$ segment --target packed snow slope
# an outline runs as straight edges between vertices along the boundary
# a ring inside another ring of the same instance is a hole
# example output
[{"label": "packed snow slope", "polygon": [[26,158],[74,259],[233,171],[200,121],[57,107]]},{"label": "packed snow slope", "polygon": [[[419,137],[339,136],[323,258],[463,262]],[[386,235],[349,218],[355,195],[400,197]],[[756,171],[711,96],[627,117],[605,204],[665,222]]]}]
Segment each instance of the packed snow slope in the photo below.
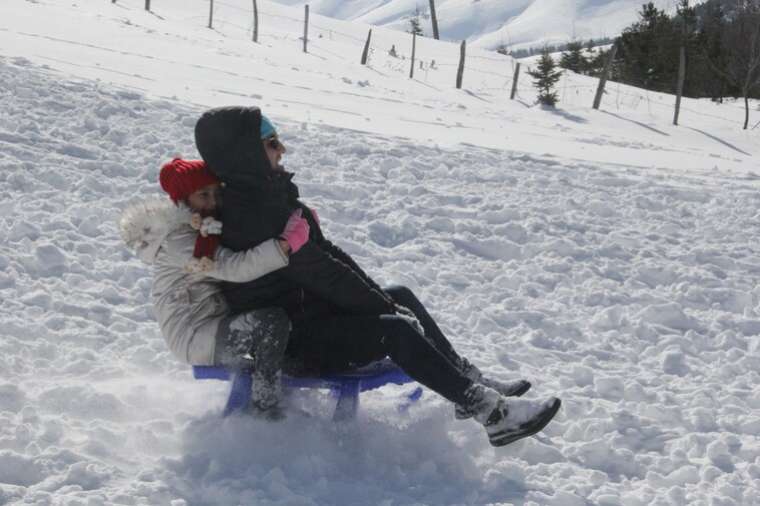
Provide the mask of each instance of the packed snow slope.
[{"label": "packed snow slope", "polygon": [[[528,79],[520,82],[519,100],[508,101],[510,61],[475,51],[462,90],[454,90],[446,58],[457,46],[424,40],[417,49],[438,64],[407,79],[408,63],[376,48],[367,68],[354,63],[355,41],[367,27],[315,17],[309,54],[303,54],[287,8],[262,2],[262,10],[283,24],[264,30],[259,46],[248,41],[247,12],[218,3],[214,31],[204,28],[206,3],[153,0],[154,13],[143,12],[142,2],[79,0],[75,3],[5,0],[0,6],[0,290],[0,504],[99,505],[339,504],[734,505],[760,503],[760,288],[758,130],[740,131],[741,107],[685,99],[680,128],[671,126],[671,98],[613,84],[600,112],[588,110],[595,82],[567,74],[557,111],[536,108]],[[196,118],[207,107],[232,103],[261,105],[278,124],[304,200],[318,209],[328,234],[382,284],[403,283],[419,294],[460,351],[497,378],[528,378],[535,385],[529,396],[560,395],[563,410],[543,434],[501,449],[491,448],[477,423],[454,420],[452,407],[430,392],[406,414],[394,408],[408,387],[387,388],[366,396],[356,424],[336,425],[329,420],[330,397],[312,391],[295,395],[288,420],[277,425],[242,417],[219,419],[227,385],[191,380],[189,368],[170,356],[153,317],[150,297],[151,271],[123,247],[116,224],[127,203],[158,194],[157,167],[176,153],[196,157],[192,133]],[[389,47],[395,34],[378,30],[379,47]]]},{"label": "packed snow slope", "polygon": [[[506,46],[511,49],[538,48],[544,45],[563,43],[573,40],[597,39],[616,36],[637,19],[642,6],[642,0],[521,0],[506,2],[502,0],[437,0],[435,5],[441,39],[455,41],[467,40],[475,46],[490,49]],[[314,1],[296,0],[276,0],[280,3],[291,6],[308,4],[313,11],[326,16],[347,20],[353,20],[403,31],[409,31],[411,19],[417,17],[425,34],[431,37],[433,32],[428,0],[318,0]],[[676,2],[668,0],[654,0],[654,4],[659,8],[668,11],[674,10]]]}]

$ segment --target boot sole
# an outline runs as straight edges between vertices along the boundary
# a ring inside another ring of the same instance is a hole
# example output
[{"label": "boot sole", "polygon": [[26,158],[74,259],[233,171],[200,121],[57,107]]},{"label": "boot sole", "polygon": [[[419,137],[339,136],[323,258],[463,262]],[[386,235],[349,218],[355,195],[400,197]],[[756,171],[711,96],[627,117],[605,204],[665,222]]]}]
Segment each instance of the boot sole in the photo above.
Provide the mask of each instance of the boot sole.
[{"label": "boot sole", "polygon": [[526,393],[532,386],[531,382],[526,381],[522,388],[517,389],[508,395],[510,397],[519,397]]},{"label": "boot sole", "polygon": [[[526,381],[522,387],[515,390],[508,395],[504,395],[507,397],[519,397],[525,394],[532,386],[531,382]],[[471,418],[474,416],[474,413],[470,411],[462,411],[455,408],[455,420],[463,420]]]},{"label": "boot sole", "polygon": [[557,399],[553,405],[539,417],[532,422],[521,427],[519,431],[490,435],[489,440],[492,446],[499,447],[509,444],[523,438],[531,436],[541,431],[554,417],[561,406],[561,400]]}]

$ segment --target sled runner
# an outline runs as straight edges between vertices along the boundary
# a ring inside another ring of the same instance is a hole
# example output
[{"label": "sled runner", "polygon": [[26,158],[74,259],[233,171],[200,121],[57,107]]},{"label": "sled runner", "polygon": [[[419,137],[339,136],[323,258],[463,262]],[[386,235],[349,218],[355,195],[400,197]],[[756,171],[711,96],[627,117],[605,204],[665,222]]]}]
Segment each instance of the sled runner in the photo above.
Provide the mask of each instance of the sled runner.
[{"label": "sled runner", "polygon": [[[339,421],[353,419],[358,411],[360,393],[390,384],[403,385],[414,381],[390,360],[386,359],[372,363],[364,367],[343,373],[321,377],[299,377],[283,376],[282,383],[284,388],[306,388],[329,389],[337,401],[332,420]],[[215,366],[193,366],[194,379],[217,379],[232,382],[229,396],[222,415],[225,417],[234,412],[243,410],[248,406],[251,396],[252,378],[249,370],[234,371]],[[422,396],[422,387],[416,387],[399,407],[402,411]]]}]

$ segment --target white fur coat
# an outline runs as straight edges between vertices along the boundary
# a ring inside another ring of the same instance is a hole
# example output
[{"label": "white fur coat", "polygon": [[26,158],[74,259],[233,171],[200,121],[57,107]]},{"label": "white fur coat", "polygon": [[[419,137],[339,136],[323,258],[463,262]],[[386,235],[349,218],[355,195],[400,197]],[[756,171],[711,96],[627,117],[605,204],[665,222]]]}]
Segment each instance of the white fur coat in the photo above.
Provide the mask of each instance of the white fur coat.
[{"label": "white fur coat", "polygon": [[177,207],[167,199],[151,198],[131,206],[124,211],[119,225],[123,240],[144,262],[154,266],[153,298],[156,317],[170,349],[182,361],[195,365],[213,365],[216,334],[221,320],[227,314],[227,306],[221,294],[220,281],[247,282],[288,265],[288,257],[282,252],[274,239],[265,242],[250,250],[233,252],[222,247],[218,248],[212,268],[206,272],[189,272],[187,266],[193,259],[193,252],[198,232],[190,226],[191,212],[186,206]]}]

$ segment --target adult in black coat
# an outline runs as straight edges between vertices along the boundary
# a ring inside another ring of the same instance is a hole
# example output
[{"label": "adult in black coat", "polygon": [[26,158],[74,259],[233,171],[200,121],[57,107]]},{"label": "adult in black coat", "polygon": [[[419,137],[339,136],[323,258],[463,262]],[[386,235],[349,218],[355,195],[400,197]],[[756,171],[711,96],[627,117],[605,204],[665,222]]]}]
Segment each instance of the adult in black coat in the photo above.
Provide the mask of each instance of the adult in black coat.
[{"label": "adult in black coat", "polygon": [[459,356],[411,290],[401,287],[384,291],[344,252],[325,238],[311,210],[299,201],[298,189],[292,181],[293,175],[283,170],[279,161],[285,149],[267,120],[264,124],[274,135],[263,134],[261,111],[254,107],[227,107],[208,111],[197,121],[195,132],[197,148],[209,167],[223,182],[221,219],[223,223],[222,245],[234,250],[244,250],[279,234],[293,211],[300,209],[310,225],[309,241],[291,257],[288,266],[249,283],[226,285],[223,292],[232,312],[241,312],[264,307],[279,306],[285,309],[293,324],[287,354],[318,373],[332,373],[389,356],[411,377],[456,404],[460,417],[473,417],[485,426],[491,445],[500,446],[538,432],[550,421],[559,408],[559,398],[542,402],[507,399],[501,396],[519,396],[530,388],[530,383],[523,380],[506,383],[485,379],[477,368]]},{"label": "adult in black coat", "polygon": [[289,266],[277,273],[245,284],[228,284],[224,290],[232,311],[236,313],[274,305],[284,307],[292,321],[338,313],[362,315],[394,314],[396,310],[393,302],[358,266],[347,254],[325,239],[309,208],[299,201],[298,189],[292,181],[293,174],[272,168],[263,143],[259,141],[262,117],[257,107],[227,107],[206,111],[197,123],[195,131],[197,149],[209,167],[224,183],[221,219],[223,223],[222,245],[237,251],[247,249],[279,234],[293,211],[300,208],[310,225],[310,241],[291,257]]}]

